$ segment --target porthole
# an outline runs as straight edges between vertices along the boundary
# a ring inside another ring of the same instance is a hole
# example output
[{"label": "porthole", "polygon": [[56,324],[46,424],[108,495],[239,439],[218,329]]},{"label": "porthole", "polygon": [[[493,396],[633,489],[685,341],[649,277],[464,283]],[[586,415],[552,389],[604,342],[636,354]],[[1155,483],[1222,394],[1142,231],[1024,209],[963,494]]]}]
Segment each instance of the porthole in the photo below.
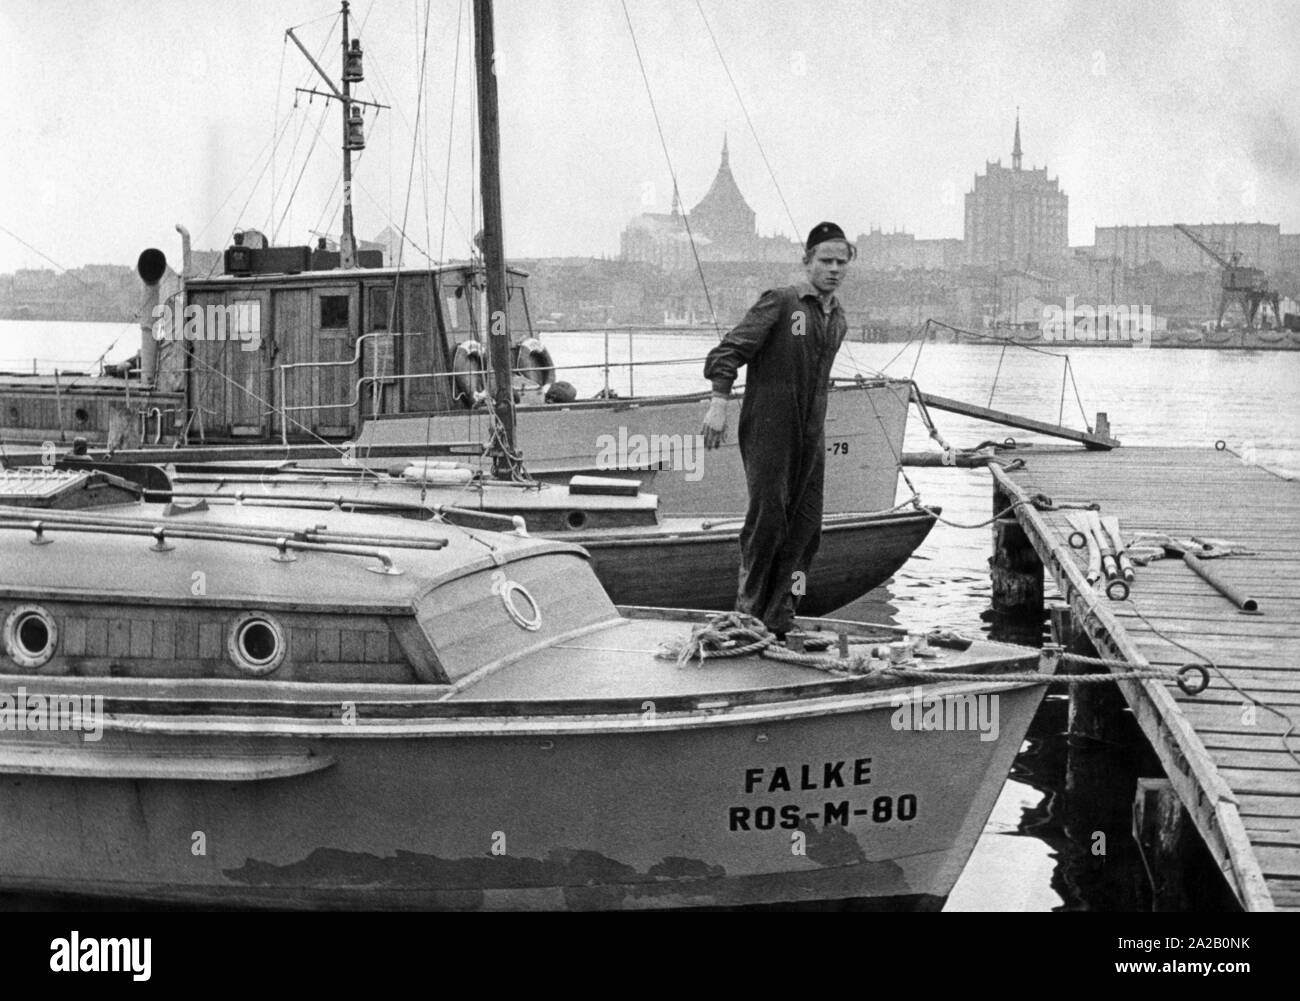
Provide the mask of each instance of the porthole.
[{"label": "porthole", "polygon": [[580,530],[587,526],[588,516],[586,512],[581,510],[573,510],[568,512],[565,517],[565,522],[567,527],[572,530]]},{"label": "porthole", "polygon": [[[501,586],[500,594],[508,615],[515,624],[528,631],[536,631],[540,629],[542,620],[541,611],[535,600],[523,586],[513,581],[507,581]],[[527,614],[520,610],[519,597],[527,607]]]},{"label": "porthole", "polygon": [[245,673],[254,676],[264,676],[276,670],[282,664],[287,648],[283,629],[273,618],[262,613],[247,612],[240,615],[232,625],[228,640],[228,651],[235,666]]},{"label": "porthole", "polygon": [[87,410],[83,408],[76,408],[74,412],[74,420],[80,425],[86,424],[89,420],[89,414]]},{"label": "porthole", "polygon": [[4,645],[11,659],[20,666],[32,668],[41,667],[53,657],[58,641],[58,629],[55,621],[49,612],[39,606],[27,605],[15,608],[6,618],[4,626]]}]

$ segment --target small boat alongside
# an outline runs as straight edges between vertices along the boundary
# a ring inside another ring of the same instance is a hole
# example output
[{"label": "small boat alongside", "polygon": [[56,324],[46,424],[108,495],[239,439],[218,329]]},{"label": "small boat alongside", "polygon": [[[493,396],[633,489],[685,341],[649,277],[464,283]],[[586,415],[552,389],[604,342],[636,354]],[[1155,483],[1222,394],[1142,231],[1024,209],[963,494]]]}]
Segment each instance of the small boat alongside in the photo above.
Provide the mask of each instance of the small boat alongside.
[{"label": "small boat alongside", "polygon": [[681,661],[681,648],[720,626],[701,612],[618,608],[603,592],[582,549],[553,541],[426,521],[266,504],[141,503],[137,484],[99,472],[7,470],[0,478],[0,889],[140,901],[285,908],[616,909],[765,905],[850,900],[865,907],[938,906],[964,866],[1045,689],[1038,651],[979,640],[939,647],[910,641],[902,629],[802,618],[806,651],[829,642],[822,655],[773,646],[768,636],[743,655]]},{"label": "small boat alongside", "polygon": [[[62,469],[98,469],[138,482],[150,501],[207,501],[216,504],[269,504],[311,510],[345,510],[427,520],[436,515],[469,527],[509,531],[516,520],[531,534],[579,545],[588,551],[601,584],[617,604],[727,610],[734,607],[742,517],[662,515],[653,495],[642,494],[634,481],[574,477],[568,484],[510,484],[470,475],[471,470],[448,463],[436,472],[458,479],[458,485],[439,487],[418,474],[425,468],[397,467],[389,471],[323,471],[282,466],[228,467],[214,471],[202,465],[173,468],[169,477],[162,469],[71,458],[59,463]],[[885,582],[899,570],[932,529],[936,510],[896,510],[824,517],[823,540],[806,580],[799,584],[800,609],[808,615],[824,615],[859,598]]]}]

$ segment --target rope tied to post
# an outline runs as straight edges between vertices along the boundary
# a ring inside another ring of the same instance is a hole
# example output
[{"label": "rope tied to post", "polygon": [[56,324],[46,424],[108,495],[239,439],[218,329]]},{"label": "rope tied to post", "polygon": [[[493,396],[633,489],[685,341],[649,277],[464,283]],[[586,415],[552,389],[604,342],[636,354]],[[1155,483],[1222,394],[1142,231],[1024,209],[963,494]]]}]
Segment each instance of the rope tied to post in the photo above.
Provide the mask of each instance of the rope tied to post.
[{"label": "rope tied to post", "polygon": [[1067,510],[1101,510],[1101,505],[1097,502],[1080,503],[1068,502],[1057,502],[1043,492],[1036,493],[1026,499],[1015,501],[988,519],[974,524],[960,523],[942,517],[940,511],[921,502],[919,494],[914,488],[911,504],[916,509],[930,514],[943,524],[962,529],[981,529],[1015,512],[1018,507],[1031,506],[1040,511]]}]

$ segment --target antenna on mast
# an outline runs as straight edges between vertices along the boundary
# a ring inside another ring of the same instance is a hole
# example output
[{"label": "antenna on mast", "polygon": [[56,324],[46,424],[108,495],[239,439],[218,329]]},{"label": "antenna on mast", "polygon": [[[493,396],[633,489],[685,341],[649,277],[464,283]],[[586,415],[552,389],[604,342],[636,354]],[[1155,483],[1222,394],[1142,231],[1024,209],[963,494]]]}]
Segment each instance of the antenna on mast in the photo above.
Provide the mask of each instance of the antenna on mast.
[{"label": "antenna on mast", "polygon": [[338,87],[296,36],[292,28],[286,30],[286,34],[297,46],[330,89],[331,94],[308,88],[296,88],[297,91],[340,101],[343,115],[343,227],[340,242],[340,267],[344,269],[356,268],[356,245],[353,222],[351,152],[364,150],[365,143],[361,106],[386,109],[389,105],[352,98],[350,84],[363,81],[363,55],[360,39],[349,39],[349,0],[342,0],[342,88]]}]

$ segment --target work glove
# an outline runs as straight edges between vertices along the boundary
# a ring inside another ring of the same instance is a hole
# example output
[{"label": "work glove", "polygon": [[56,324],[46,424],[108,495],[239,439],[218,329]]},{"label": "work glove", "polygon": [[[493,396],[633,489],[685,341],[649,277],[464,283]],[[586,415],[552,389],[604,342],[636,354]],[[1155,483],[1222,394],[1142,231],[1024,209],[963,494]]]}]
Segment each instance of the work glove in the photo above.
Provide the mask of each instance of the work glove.
[{"label": "work glove", "polygon": [[701,429],[704,439],[704,446],[706,450],[713,449],[720,447],[724,441],[727,421],[727,397],[715,394],[711,399]]}]

